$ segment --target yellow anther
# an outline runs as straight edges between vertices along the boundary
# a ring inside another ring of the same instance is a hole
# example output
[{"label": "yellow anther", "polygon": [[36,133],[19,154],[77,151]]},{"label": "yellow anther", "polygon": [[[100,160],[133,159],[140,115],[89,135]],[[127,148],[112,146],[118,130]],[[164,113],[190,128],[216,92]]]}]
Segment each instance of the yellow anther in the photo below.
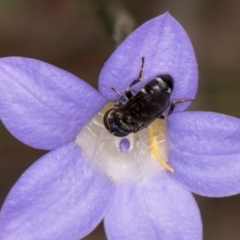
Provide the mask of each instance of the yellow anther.
[{"label": "yellow anther", "polygon": [[161,137],[162,136],[163,138],[164,134],[164,131],[160,123],[160,120],[155,120],[153,123],[153,125],[156,125],[156,127]]},{"label": "yellow anther", "polygon": [[155,124],[156,121],[150,125],[149,128],[149,132],[150,146],[150,152],[151,156],[156,158],[164,168],[173,173],[174,171],[174,169],[170,166],[167,163],[164,159],[162,159],[159,153],[158,143],[157,138],[154,133],[153,124],[156,125],[157,130],[159,131],[160,135],[164,135],[163,130],[159,125]]}]

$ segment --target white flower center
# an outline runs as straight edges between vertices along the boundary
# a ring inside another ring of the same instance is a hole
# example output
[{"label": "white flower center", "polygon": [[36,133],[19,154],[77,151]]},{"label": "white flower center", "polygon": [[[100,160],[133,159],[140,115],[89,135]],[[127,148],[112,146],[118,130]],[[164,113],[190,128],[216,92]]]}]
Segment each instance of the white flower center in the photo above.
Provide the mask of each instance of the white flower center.
[{"label": "white flower center", "polygon": [[156,120],[146,128],[138,132],[122,138],[114,136],[108,132],[103,123],[103,117],[106,110],[105,106],[102,111],[97,114],[88,125],[85,126],[76,138],[75,142],[81,149],[88,160],[95,165],[111,179],[116,182],[135,181],[147,177],[152,176],[166,169],[173,171],[167,164],[166,133],[166,125],[164,120]]}]

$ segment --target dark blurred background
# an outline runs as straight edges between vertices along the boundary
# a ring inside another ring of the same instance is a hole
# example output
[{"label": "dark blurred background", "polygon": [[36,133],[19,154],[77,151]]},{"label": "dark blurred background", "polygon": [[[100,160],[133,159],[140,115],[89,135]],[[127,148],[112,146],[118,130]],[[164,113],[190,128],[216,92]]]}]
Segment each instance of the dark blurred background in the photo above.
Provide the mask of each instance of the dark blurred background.
[{"label": "dark blurred background", "polygon": [[[115,48],[116,42],[145,21],[158,15],[168,11],[179,21],[188,33],[194,46],[199,66],[199,90],[195,101],[191,106],[190,110],[214,111],[240,117],[240,1],[228,0],[180,0],[127,0],[121,1],[105,0],[0,0],[0,57],[9,56],[22,56],[36,58],[53,64],[71,72],[85,80],[96,87],[99,73],[103,64]],[[240,195],[231,197],[215,199],[196,196],[201,211],[204,228],[204,240],[240,240]],[[12,137],[1,124],[0,127],[0,206],[11,187],[25,169],[45,152],[30,148],[24,145]],[[102,240],[106,238],[101,224],[92,234],[84,239],[88,240]],[[117,24],[124,34],[120,35],[114,31]]]}]

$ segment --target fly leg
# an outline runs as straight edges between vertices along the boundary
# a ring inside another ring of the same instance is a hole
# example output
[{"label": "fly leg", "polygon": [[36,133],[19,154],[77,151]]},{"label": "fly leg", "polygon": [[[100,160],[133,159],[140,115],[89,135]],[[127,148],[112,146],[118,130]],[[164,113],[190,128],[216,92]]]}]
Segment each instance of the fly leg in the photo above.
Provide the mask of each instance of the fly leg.
[{"label": "fly leg", "polygon": [[116,107],[122,106],[124,104],[120,101],[123,99],[123,96],[119,91],[112,87],[109,87],[118,94],[119,98],[117,101],[114,105]]},{"label": "fly leg", "polygon": [[130,87],[134,86],[134,85],[142,80],[143,73],[144,69],[144,57],[141,58],[142,61],[141,68],[140,70],[138,79],[134,80],[127,88],[125,91],[125,94],[128,99],[131,99],[133,96],[132,92],[130,91]]},{"label": "fly leg", "polygon": [[167,114],[163,114],[158,118],[163,119],[165,119],[172,113],[174,109],[176,104],[181,103],[187,101],[193,101],[196,99],[184,98],[182,99],[173,100],[171,104]]}]

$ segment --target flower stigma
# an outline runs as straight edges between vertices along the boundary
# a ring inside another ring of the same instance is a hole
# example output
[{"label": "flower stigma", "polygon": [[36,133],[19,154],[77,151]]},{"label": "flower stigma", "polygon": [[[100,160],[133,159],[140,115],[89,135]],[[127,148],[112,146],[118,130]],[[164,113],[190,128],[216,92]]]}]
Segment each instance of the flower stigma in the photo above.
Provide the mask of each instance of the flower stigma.
[{"label": "flower stigma", "polygon": [[152,124],[136,133],[130,134],[124,137],[117,137],[108,132],[103,123],[103,118],[106,111],[114,106],[112,103],[108,103],[92,120],[91,122],[86,125],[76,137],[75,142],[81,149],[85,157],[94,165],[115,182],[137,181],[146,177],[150,177],[155,175],[162,171],[167,170],[173,172],[173,170],[167,163],[166,132],[166,124],[165,120],[156,119]]},{"label": "flower stigma", "polygon": [[119,150],[122,152],[127,152],[130,148],[130,141],[126,138],[122,138],[119,143]]}]

